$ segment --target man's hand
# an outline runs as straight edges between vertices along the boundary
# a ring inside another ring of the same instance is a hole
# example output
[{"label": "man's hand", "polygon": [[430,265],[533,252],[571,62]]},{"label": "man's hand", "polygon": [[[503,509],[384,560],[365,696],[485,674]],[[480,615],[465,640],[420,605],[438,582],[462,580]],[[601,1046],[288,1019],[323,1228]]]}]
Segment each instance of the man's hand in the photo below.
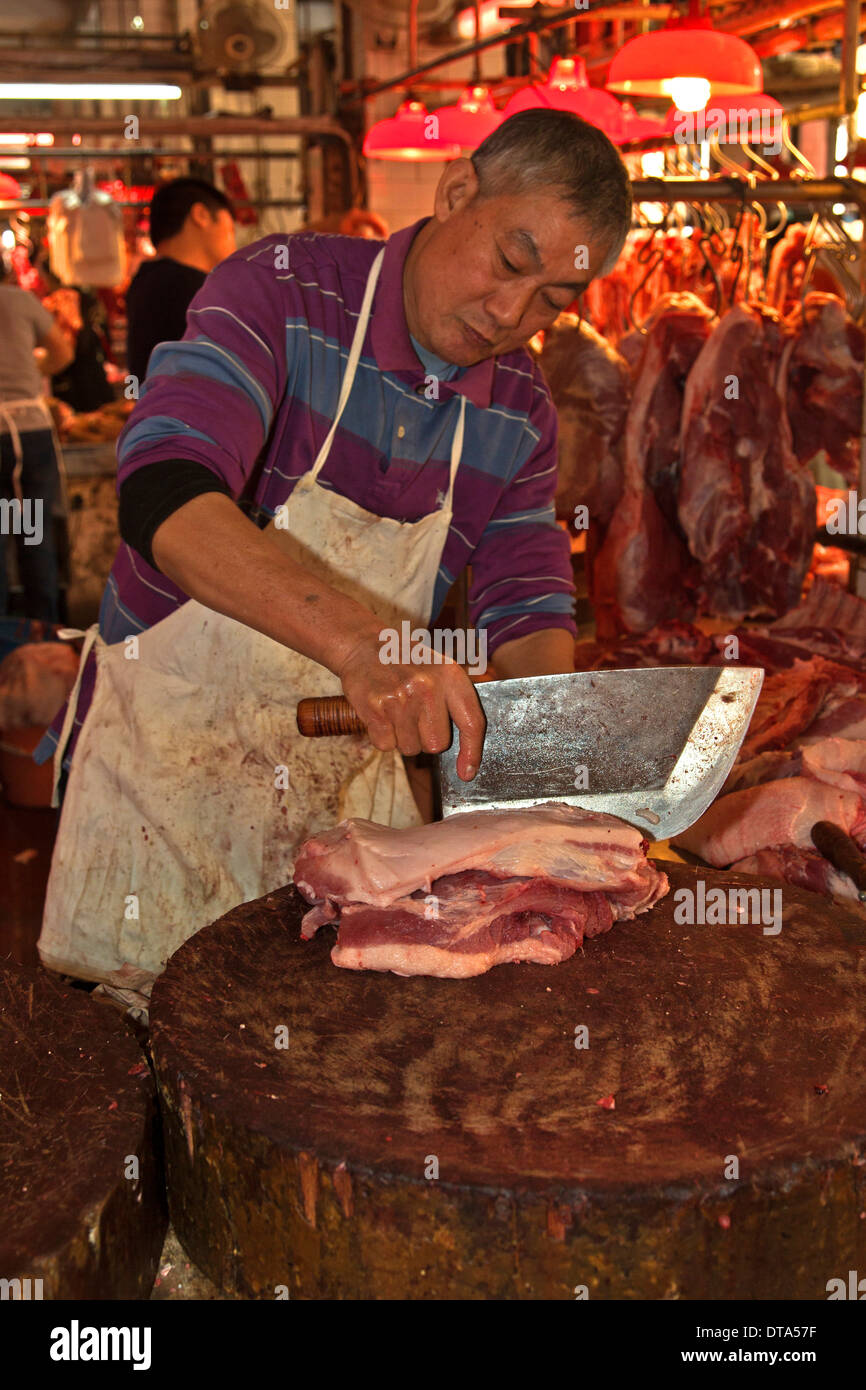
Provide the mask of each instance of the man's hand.
[{"label": "man's hand", "polygon": [[364,638],[337,671],[347,698],[367,727],[371,742],[382,751],[396,748],[405,756],[442,752],[451,744],[451,719],[460,735],[457,773],[465,782],[475,777],[480,762],[486,722],[484,714],[469,678],[461,666],[438,653],[431,653],[432,665],[408,665],[382,662],[380,642]]},{"label": "man's hand", "polygon": [[404,755],[445,750],[451,742],[450,718],[461,735],[457,770],[462,780],[471,780],[479,767],[486,721],[469,677],[460,666],[433,652],[436,665],[391,665],[381,662],[380,622],[368,609],[311,574],[256,527],[226,495],[215,492],[196,496],[172,513],[155,531],[151,547],[159,570],[200,603],[245,624],[321,664],[341,678],[345,694],[368,727],[373,745],[385,751],[397,747]]}]

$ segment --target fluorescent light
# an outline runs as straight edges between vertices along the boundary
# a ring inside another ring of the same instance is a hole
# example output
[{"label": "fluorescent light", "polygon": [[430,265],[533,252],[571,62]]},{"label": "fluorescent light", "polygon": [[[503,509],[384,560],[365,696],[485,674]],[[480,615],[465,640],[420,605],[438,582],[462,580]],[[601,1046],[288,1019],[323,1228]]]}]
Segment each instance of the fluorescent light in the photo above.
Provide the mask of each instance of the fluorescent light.
[{"label": "fluorescent light", "polygon": [[107,83],[62,83],[0,83],[0,100],[120,99],[145,100],[176,100],[183,94],[180,87],[167,84]]},{"label": "fluorescent light", "polygon": [[0,154],[0,167],[7,169],[28,169],[32,166],[29,158],[14,156],[16,157],[5,157]]},{"label": "fluorescent light", "polygon": [[857,74],[866,74],[866,44],[862,44],[857,47],[855,57]]},{"label": "fluorescent light", "polygon": [[28,147],[34,144],[38,146],[51,146],[54,142],[54,134],[46,133],[20,133],[12,133],[0,134],[0,148],[7,147]]}]

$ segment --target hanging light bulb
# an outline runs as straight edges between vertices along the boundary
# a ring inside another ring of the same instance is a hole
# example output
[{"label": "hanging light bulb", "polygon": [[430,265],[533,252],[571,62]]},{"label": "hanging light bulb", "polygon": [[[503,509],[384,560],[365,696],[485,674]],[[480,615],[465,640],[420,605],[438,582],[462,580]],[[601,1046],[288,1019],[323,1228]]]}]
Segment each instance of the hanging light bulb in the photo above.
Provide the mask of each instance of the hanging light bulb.
[{"label": "hanging light bulb", "polygon": [[370,158],[409,161],[445,161],[459,157],[461,153],[460,145],[454,141],[443,138],[440,132],[438,114],[428,112],[426,107],[418,101],[407,100],[402,103],[394,116],[374,124],[367,133],[363,145],[363,153]]},{"label": "hanging light bulb", "polygon": [[708,95],[759,92],[763,85],[761,64],[755,50],[741,38],[714,29],[710,19],[701,13],[700,0],[690,0],[688,15],[673,13],[663,27],[637,36],[626,43],[612,61],[606,85],[608,91],[626,95],[673,96],[673,83],[682,78],[703,78],[709,85]]},{"label": "hanging light bulb", "polygon": [[546,83],[531,85],[517,91],[506,106],[503,115],[505,119],[520,111],[543,107],[570,111],[602,129],[612,141],[621,141],[623,137],[623,121],[619,103],[605,91],[590,87],[586,74],[585,64],[583,58],[558,58],[553,61]]},{"label": "hanging light bulb", "polygon": [[678,77],[673,79],[670,84],[672,98],[675,106],[682,111],[698,111],[705,108],[711,95],[711,83],[704,77]]},{"label": "hanging light bulb", "polygon": [[448,142],[453,142],[465,149],[474,149],[501,123],[503,116],[495,107],[487,86],[475,85],[464,90],[456,104],[438,108],[434,114],[438,117],[440,138]]}]

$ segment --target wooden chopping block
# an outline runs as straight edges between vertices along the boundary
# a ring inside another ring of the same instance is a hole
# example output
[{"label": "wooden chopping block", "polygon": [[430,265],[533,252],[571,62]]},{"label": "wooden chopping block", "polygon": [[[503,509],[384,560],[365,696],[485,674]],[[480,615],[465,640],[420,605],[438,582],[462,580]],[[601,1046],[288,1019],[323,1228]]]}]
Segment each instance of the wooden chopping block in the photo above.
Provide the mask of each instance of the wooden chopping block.
[{"label": "wooden chopping block", "polygon": [[[44,972],[5,962],[0,973],[0,1212],[0,1278],[28,1281],[9,1297],[78,1300],[147,1298],[152,1288],[168,1224],[161,1164],[158,1158],[156,1090],[144,1054],[119,1015],[109,1007],[93,1002],[87,993],[61,984]],[[138,1179],[131,1159],[138,1158]]]},{"label": "wooden chopping block", "polygon": [[[860,914],[802,890],[782,885],[783,925],[779,935],[764,935],[761,925],[691,926],[676,923],[674,889],[760,885],[757,879],[670,863],[671,893],[646,916],[621,924],[560,966],[504,965],[472,980],[443,980],[341,970],[330,964],[333,928],[304,944],[297,933],[305,906],[292,887],[239,907],[185,942],[153,988],[152,1044],[164,1116],[169,1201],[173,1225],[193,1261],[226,1290],[247,1297],[362,1298],[531,1298],[700,1299],[826,1298],[826,1282],[866,1263],[866,1114],[866,927]],[[588,1027],[588,1049],[574,1046],[580,1025]],[[288,1048],[275,1047],[279,1028],[288,1028]]]}]

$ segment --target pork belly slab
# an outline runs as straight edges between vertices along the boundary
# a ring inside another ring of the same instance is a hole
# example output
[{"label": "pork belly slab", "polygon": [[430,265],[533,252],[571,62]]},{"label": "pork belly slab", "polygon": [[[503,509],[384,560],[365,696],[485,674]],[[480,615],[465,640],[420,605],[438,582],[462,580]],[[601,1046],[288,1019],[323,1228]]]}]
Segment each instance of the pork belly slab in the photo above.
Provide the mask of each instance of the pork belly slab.
[{"label": "pork belly slab", "polygon": [[331,954],[337,966],[459,978],[480,974],[501,963],[522,960],[551,965],[571,957],[585,939],[609,930],[614,922],[648,910],[668,889],[667,877],[646,858],[647,843],[639,831],[610,815],[589,813],[557,802],[518,811],[467,812],[418,829],[396,830],[363,820],[348,820],[302,845],[295,866],[295,886],[313,906],[302,921],[302,937],[311,938],[320,926],[339,917],[338,941]]},{"label": "pork belly slab", "polygon": [[866,809],[858,794],[806,776],[796,776],[733,792],[716,800],[698,821],[674,839],[673,844],[698,855],[713,867],[722,868],[755,855],[761,850],[780,845],[791,845],[811,849],[811,827],[819,820],[829,820],[840,826],[861,844],[866,830]]}]

